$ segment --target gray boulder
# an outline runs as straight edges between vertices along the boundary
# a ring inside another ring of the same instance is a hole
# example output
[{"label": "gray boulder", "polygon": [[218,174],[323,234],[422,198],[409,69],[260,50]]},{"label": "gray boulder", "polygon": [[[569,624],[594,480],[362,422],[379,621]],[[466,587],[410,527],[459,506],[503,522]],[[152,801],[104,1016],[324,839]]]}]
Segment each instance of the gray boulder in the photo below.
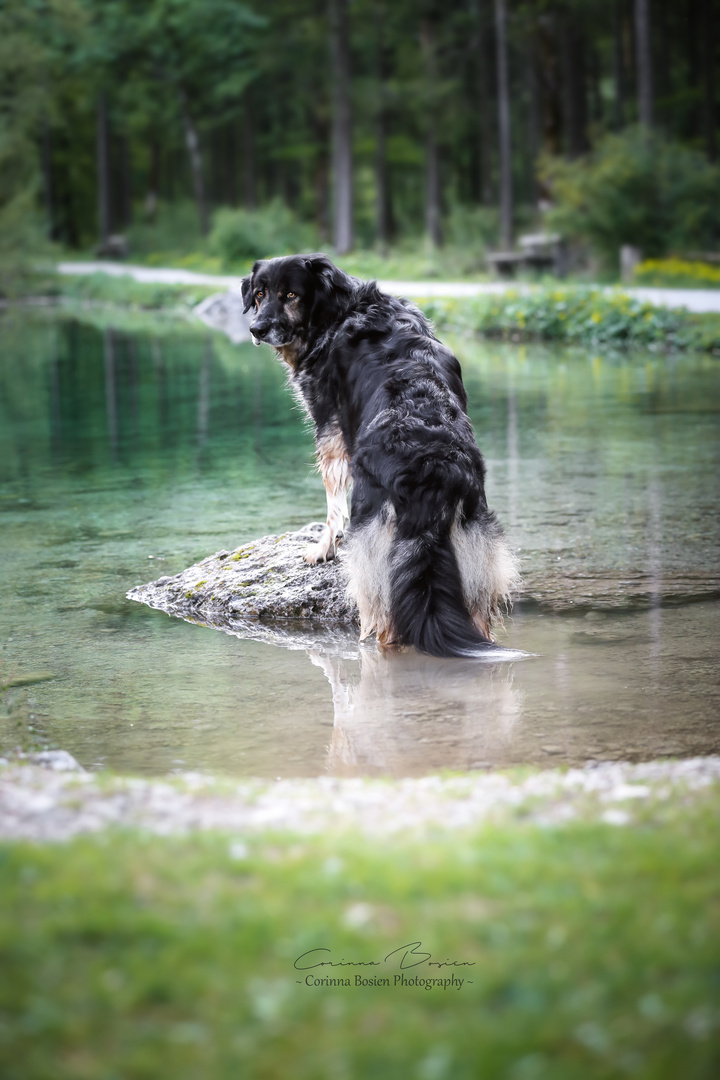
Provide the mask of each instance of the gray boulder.
[{"label": "gray boulder", "polygon": [[239,290],[214,294],[204,300],[193,309],[194,315],[207,325],[224,333],[235,344],[251,341],[249,318],[243,313],[243,302]]},{"label": "gray boulder", "polygon": [[162,578],[128,591],[128,598],[186,619],[242,636],[297,648],[309,648],[331,645],[333,652],[355,651],[357,646],[359,621],[355,605],[346,595],[342,548],[337,559],[317,566],[308,565],[302,558],[306,548],[317,541],[323,526],[319,521],[295,532],[266,536],[231,551],[219,551],[175,576]]}]

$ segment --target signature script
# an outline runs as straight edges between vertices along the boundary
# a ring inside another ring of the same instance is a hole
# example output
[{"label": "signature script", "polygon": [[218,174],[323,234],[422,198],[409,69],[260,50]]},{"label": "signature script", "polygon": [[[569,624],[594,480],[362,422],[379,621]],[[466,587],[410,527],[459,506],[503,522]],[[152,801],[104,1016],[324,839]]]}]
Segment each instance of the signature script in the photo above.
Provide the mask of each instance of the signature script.
[{"label": "signature script", "polygon": [[381,960],[354,960],[322,958],[320,954],[328,954],[332,951],[328,948],[318,948],[310,950],[300,955],[294,962],[294,967],[298,970],[312,970],[319,967],[378,966],[399,959],[399,970],[406,970],[423,964],[440,968],[470,966],[474,966],[476,962],[452,960],[439,961],[433,960],[430,952],[420,951],[422,947],[422,941],[416,941],[401,946],[391,951]]}]

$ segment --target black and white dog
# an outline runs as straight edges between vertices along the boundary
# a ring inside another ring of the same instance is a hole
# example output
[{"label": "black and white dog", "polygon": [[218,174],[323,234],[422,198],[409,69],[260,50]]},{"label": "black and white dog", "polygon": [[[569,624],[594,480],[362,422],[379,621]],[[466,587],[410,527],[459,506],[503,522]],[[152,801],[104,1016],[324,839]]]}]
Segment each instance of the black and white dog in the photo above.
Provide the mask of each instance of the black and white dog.
[{"label": "black and white dog", "polygon": [[241,286],[245,312],[254,309],[251,325],[253,341],[269,343],[288,367],[289,383],[314,422],[318,460],[327,495],[327,523],[320,540],[304,557],[312,564],[333,558],[349,517],[347,494],[352,483],[352,509],[346,561],[350,593],[358,604],[362,639],[374,633],[380,645],[410,645],[435,656],[475,656],[492,644],[491,629],[518,583],[518,568],[495,515],[487,506],[484,487],[485,467],[466,412],[467,399],[457,358],[435,337],[427,319],[414,305],[381,292],[375,282],[363,282],[342,272],[323,254],[275,258],[257,262]]}]

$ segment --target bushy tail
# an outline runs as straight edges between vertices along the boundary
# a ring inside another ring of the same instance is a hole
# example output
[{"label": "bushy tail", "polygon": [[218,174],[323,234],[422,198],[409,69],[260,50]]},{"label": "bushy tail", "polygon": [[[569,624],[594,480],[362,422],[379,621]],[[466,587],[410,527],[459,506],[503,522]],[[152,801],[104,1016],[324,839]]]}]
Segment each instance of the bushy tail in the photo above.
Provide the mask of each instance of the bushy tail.
[{"label": "bushy tail", "polygon": [[422,652],[439,657],[466,657],[480,654],[496,647],[475,625],[464,603],[460,570],[448,532],[425,531],[415,537],[404,537],[398,528],[391,553],[390,590],[391,619],[396,643],[412,645]]}]

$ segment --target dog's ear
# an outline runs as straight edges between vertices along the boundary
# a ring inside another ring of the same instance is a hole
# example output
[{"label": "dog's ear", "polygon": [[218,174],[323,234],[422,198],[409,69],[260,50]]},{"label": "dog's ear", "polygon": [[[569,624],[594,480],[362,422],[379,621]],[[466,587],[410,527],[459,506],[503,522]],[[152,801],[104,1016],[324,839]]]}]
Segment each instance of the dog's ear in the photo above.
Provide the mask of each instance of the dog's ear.
[{"label": "dog's ear", "polygon": [[315,283],[315,298],[311,312],[312,322],[328,322],[341,313],[353,295],[354,287],[353,280],[343,271],[334,265],[326,255],[319,253],[304,257],[305,266],[312,273]]},{"label": "dog's ear", "polygon": [[253,299],[252,274],[242,279],[241,284],[241,292],[243,303],[243,313],[247,313],[252,306]]},{"label": "dog's ear", "polygon": [[244,305],[243,309],[243,313],[247,313],[251,308],[253,304],[254,287],[253,282],[258,269],[262,266],[262,260],[254,262],[251,274],[241,280],[241,294]]}]

